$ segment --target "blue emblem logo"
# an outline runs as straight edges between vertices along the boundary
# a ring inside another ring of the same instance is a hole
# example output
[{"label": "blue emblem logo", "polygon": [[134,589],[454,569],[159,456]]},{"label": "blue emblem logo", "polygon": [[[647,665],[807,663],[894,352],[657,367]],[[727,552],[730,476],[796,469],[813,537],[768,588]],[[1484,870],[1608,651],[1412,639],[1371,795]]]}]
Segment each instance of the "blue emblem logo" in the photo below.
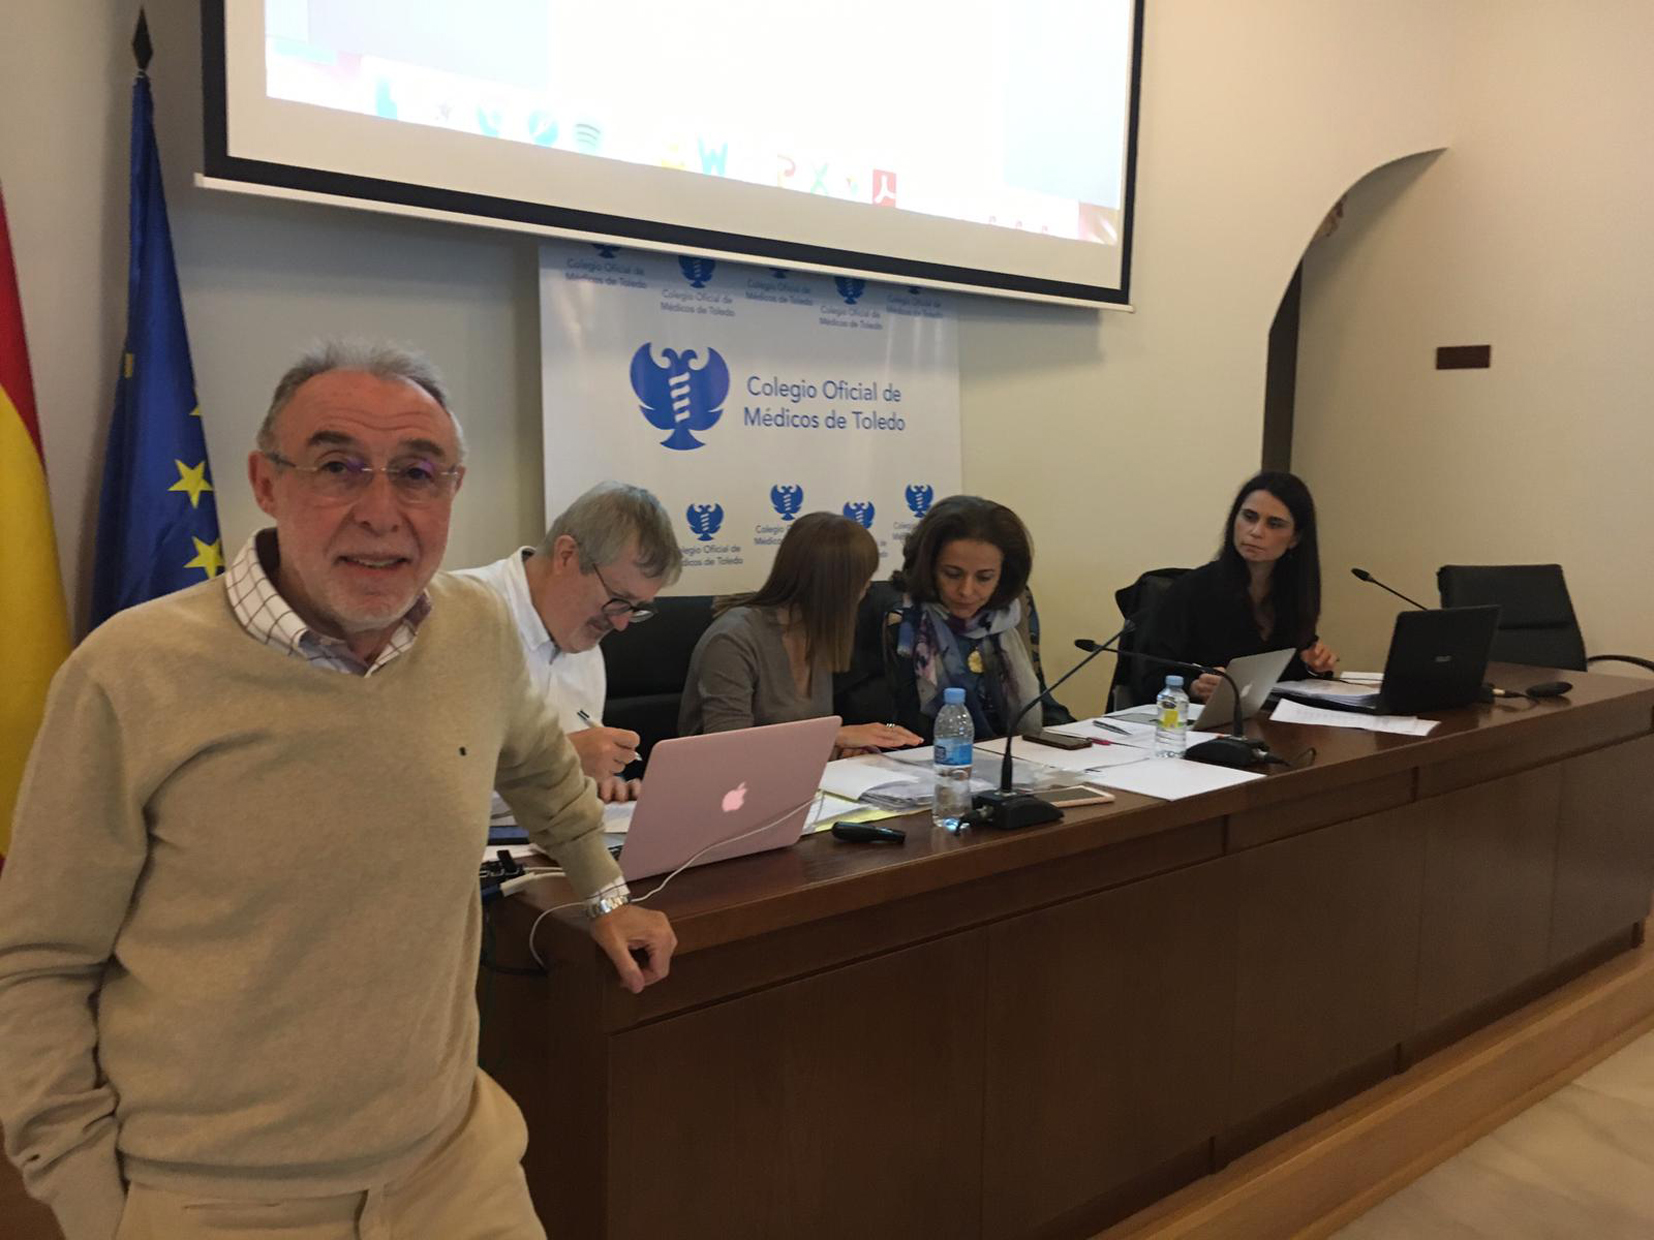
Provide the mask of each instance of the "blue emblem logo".
[{"label": "blue emblem logo", "polygon": [[929,484],[911,484],[905,488],[905,500],[910,510],[915,518],[923,518],[933,503],[934,491]]},{"label": "blue emblem logo", "polygon": [[834,278],[837,290],[847,305],[855,305],[865,291],[867,280],[859,278],[839,276]]},{"label": "blue emblem logo", "polygon": [[611,244],[599,243],[592,243],[598,254],[602,258],[606,260],[611,260],[615,258],[618,251],[618,247]]},{"label": "blue emblem logo", "polygon": [[770,267],[770,269],[777,280],[784,280],[788,278],[788,273],[786,269]]},{"label": "blue emblem logo", "polygon": [[691,450],[705,445],[690,432],[705,432],[719,421],[729,388],[729,371],[720,354],[709,346],[705,363],[695,368],[690,365],[698,354],[692,349],[681,351],[669,348],[660,351],[668,363],[660,366],[651,355],[652,342],[646,342],[635,352],[630,365],[630,381],[641,404],[641,413],[659,430],[671,432],[661,445],[674,450]]},{"label": "blue emblem logo", "polygon": [[775,511],[785,521],[791,521],[798,513],[802,505],[804,493],[800,485],[794,484],[777,484],[771,488],[770,499]]},{"label": "blue emblem logo", "polygon": [[709,542],[717,533],[721,527],[724,515],[721,505],[715,504],[690,504],[686,512],[686,518],[691,531],[701,542]]},{"label": "blue emblem logo", "polygon": [[865,528],[871,529],[875,515],[875,505],[870,501],[852,501],[844,504],[842,510],[844,516],[856,521]]},{"label": "blue emblem logo", "polygon": [[681,271],[694,288],[702,289],[711,278],[717,265],[715,260],[709,258],[682,256],[678,260]]}]

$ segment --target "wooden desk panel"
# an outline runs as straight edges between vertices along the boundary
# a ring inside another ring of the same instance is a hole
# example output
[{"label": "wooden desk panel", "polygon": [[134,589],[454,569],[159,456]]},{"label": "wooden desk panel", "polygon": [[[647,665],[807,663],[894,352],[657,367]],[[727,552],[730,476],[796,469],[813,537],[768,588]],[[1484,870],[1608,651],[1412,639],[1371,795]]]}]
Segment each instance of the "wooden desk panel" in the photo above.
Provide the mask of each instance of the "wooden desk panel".
[{"label": "wooden desk panel", "polygon": [[1547,965],[1562,776],[1562,765],[1554,763],[1419,803],[1428,816],[1425,845],[1425,887],[1414,1033],[1422,1035],[1542,974]]},{"label": "wooden desk panel", "polygon": [[967,1237],[979,1234],[982,1109],[985,933],[957,935],[630,1030],[612,1039],[608,1234],[615,1238],[752,1239]]},{"label": "wooden desk panel", "polygon": [[1654,738],[1644,738],[1570,759],[1563,764],[1555,888],[1547,961],[1553,966],[1575,957],[1630,923],[1640,922],[1648,916],[1654,883]]},{"label": "wooden desk panel", "polygon": [[1409,1029],[1413,1011],[1424,882],[1424,842],[1430,819],[1411,807],[1365,816],[1236,855],[1225,861],[1238,909],[1234,1022],[1225,1155],[1232,1155],[1307,1117],[1288,1110],[1290,1104],[1393,1054]]},{"label": "wooden desk panel", "polygon": [[1181,1155],[1204,1148],[1221,1119],[1231,1012],[1234,910],[1232,890],[1216,861],[1012,919],[989,930],[982,1235],[992,1238],[1018,1236],[1077,1211]]},{"label": "wooden desk panel", "polygon": [[[1254,723],[1279,754],[1317,750],[1311,764],[1172,805],[1127,795],[1028,832],[945,834],[912,817],[905,848],[851,847],[817,836],[790,850],[684,873],[660,899],[681,940],[672,978],[637,998],[620,991],[577,915],[548,916],[538,933],[551,978],[496,977],[484,1028],[484,1060],[523,1104],[531,1126],[528,1177],[552,1234],[594,1238],[640,1235],[1084,1235],[1135,1203],[1204,1172],[1212,1158],[1307,1105],[1328,1105],[1358,1074],[1391,1070],[1395,1046],[1431,1026],[1473,1021],[1514,989],[1554,984],[1579,955],[1623,949],[1647,908],[1654,856],[1654,684],[1571,672],[1576,689],[1565,702],[1449,711],[1429,738]],[[500,959],[519,966],[536,913],[570,896],[550,881],[496,910]],[[1544,668],[1494,668],[1495,682],[1514,687],[1549,678]],[[900,1178],[863,1164],[871,1149],[910,1171]],[[844,1052],[869,1041],[889,1057]]]}]

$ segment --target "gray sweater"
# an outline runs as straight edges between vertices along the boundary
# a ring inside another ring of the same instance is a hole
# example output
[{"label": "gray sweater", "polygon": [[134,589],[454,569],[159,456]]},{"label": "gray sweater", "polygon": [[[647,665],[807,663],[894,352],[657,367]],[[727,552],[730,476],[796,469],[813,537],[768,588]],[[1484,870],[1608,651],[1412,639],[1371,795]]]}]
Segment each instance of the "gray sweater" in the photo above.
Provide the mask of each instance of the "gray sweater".
[{"label": "gray sweater", "polygon": [[685,736],[833,715],[832,675],[818,669],[813,676],[810,696],[797,693],[777,614],[771,609],[739,606],[722,613],[703,633],[692,656],[680,707],[679,732]]},{"label": "gray sweater", "polygon": [[94,632],[59,670],[20,789],[13,850],[0,877],[0,1124],[30,1192],[53,1206],[69,1240],[110,1240],[124,1201],[124,1179],[211,1196],[309,1196],[364,1190],[410,1170],[458,1124],[474,1078],[477,1018],[474,991],[481,929],[476,867],[485,847],[489,790],[497,784],[533,838],[561,860],[578,892],[593,892],[619,875],[602,842],[600,807],[552,713],[529,686],[519,640],[499,599],[478,584],[440,576],[430,586],[433,607],[411,649],[366,679],[314,667],[252,639],[234,618],[221,578],[119,614]]}]

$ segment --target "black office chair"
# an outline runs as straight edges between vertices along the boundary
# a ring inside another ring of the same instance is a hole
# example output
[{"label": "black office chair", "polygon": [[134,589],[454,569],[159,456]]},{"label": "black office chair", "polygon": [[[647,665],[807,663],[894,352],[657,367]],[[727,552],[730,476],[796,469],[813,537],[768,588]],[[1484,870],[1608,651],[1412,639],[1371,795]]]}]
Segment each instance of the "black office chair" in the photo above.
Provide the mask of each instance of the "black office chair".
[{"label": "black office chair", "polygon": [[[1174,580],[1191,570],[1186,568],[1168,567],[1143,572],[1131,585],[1115,591],[1115,599],[1123,619],[1142,624]],[[1107,700],[1111,709],[1119,710],[1140,704],[1135,698],[1130,686],[1133,673],[1138,670],[1137,661],[1117,658]],[[1140,648],[1138,633],[1128,631],[1116,644],[1120,650],[1129,652]]]},{"label": "black office chair", "polygon": [[600,646],[606,665],[607,693],[603,720],[606,725],[636,731],[640,736],[640,760],[646,760],[654,742],[677,736],[682,693],[694,647],[712,620],[712,596],[657,597],[653,603],[658,613],[647,621],[608,635]]},{"label": "black office chair", "polygon": [[1588,664],[1604,661],[1629,662],[1654,673],[1654,661],[1630,655],[1587,655],[1561,566],[1554,564],[1484,566],[1446,565],[1438,569],[1437,582],[1443,607],[1497,604],[1501,610],[1490,658],[1499,661],[1584,671]]}]

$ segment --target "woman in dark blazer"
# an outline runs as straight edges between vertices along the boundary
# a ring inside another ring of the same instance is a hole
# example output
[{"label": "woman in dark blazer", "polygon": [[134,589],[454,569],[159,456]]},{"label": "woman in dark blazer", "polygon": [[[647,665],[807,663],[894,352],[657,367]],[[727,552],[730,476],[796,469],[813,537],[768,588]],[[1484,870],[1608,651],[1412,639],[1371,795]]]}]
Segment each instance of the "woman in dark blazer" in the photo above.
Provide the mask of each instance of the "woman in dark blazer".
[{"label": "woman in dark blazer", "polygon": [[[1337,657],[1319,638],[1320,574],[1315,507],[1307,486],[1291,472],[1265,471],[1244,482],[1231,505],[1217,558],[1174,580],[1139,627],[1136,648],[1144,653],[1212,667],[1224,667],[1237,657],[1290,648],[1296,651],[1282,678],[1290,680],[1333,671]],[[1152,701],[1162,687],[1168,669],[1143,662],[1128,675],[1134,697],[1138,702]],[[1207,673],[1192,681],[1190,695],[1204,702],[1221,680]]]}]

